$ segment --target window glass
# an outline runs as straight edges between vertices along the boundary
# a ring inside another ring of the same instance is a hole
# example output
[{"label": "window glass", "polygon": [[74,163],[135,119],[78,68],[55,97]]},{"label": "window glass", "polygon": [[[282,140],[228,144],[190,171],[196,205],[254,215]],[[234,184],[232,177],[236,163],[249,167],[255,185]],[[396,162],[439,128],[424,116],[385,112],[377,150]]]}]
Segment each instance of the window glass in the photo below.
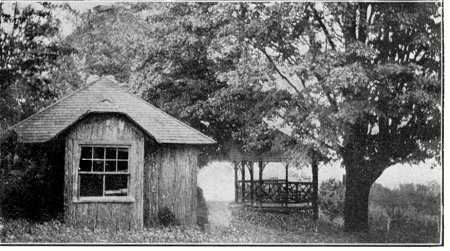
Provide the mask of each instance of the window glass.
[{"label": "window glass", "polygon": [[118,151],[118,159],[128,159],[128,149],[126,148],[119,148]]},{"label": "window glass", "polygon": [[116,156],[117,148],[106,148],[106,159],[116,159]]},{"label": "window glass", "polygon": [[104,154],[105,148],[101,147],[94,147],[94,158],[97,159],[104,159]]},{"label": "window glass", "polygon": [[105,172],[116,172],[116,163],[118,162],[114,161],[106,161],[105,164]]},{"label": "window glass", "polygon": [[117,171],[120,172],[127,172],[128,170],[128,162],[126,161],[118,161]]},{"label": "window glass", "polygon": [[83,197],[92,196],[90,197],[101,196],[127,196],[128,194],[129,171],[128,166],[128,148],[120,147],[83,146],[81,146],[80,161],[78,172],[79,178],[79,196]]},{"label": "window glass", "polygon": [[102,196],[103,194],[103,175],[83,174],[81,175],[80,176],[80,196]]},{"label": "window glass", "polygon": [[105,196],[125,196],[127,195],[127,191],[128,175],[106,175],[105,178]]},{"label": "window glass", "polygon": [[81,160],[80,162],[80,166],[79,171],[90,172],[92,167],[92,161],[90,160]]},{"label": "window glass", "polygon": [[81,152],[81,158],[84,159],[91,159],[92,157],[92,147],[82,147]]},{"label": "window glass", "polygon": [[93,171],[96,172],[102,172],[104,171],[103,167],[104,161],[99,161],[95,160],[93,163]]}]

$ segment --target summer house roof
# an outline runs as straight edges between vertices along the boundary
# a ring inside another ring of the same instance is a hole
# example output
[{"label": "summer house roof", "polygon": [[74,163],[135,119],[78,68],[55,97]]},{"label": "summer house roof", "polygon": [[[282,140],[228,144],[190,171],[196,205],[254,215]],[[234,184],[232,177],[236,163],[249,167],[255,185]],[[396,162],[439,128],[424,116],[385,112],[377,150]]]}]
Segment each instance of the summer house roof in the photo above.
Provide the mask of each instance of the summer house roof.
[{"label": "summer house roof", "polygon": [[115,112],[124,114],[139,126],[146,133],[159,143],[180,144],[212,144],[216,143],[213,139],[207,136],[169,115],[152,105],[137,97],[123,89],[113,81],[107,78],[100,78],[75,92],[65,97],[30,117],[9,128],[8,131],[16,131],[19,142],[30,143],[45,142],[53,138],[72,125],[89,113],[104,112]]}]

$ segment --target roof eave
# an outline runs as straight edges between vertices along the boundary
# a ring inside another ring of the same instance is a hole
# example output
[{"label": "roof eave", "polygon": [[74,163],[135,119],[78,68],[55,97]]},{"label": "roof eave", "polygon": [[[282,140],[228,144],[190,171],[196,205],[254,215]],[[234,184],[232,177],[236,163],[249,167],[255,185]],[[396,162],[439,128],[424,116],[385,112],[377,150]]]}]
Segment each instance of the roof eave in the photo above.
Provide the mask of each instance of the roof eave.
[{"label": "roof eave", "polygon": [[[160,144],[171,144],[194,145],[208,145],[217,144],[217,142],[211,138],[206,136],[204,138],[210,142],[179,142],[167,141],[159,139],[154,136],[140,125],[126,113],[121,111],[94,111],[88,110],[71,123],[62,129],[56,134],[52,136],[47,137],[41,140],[23,140],[19,137],[17,142],[26,144],[31,143],[44,143],[56,138],[63,134],[65,132],[88,115],[98,113],[114,113],[124,115],[128,119],[141,130],[149,137],[157,143]],[[2,136],[13,131],[15,132],[15,128],[10,128],[2,134]]]}]

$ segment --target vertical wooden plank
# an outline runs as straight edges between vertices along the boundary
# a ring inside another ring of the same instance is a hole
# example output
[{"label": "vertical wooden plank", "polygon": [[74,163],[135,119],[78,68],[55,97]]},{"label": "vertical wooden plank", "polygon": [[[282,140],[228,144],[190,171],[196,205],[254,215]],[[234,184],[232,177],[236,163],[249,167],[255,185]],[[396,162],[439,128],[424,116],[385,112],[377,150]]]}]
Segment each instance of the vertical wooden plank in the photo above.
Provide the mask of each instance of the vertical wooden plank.
[{"label": "vertical wooden plank", "polygon": [[242,197],[241,198],[241,202],[245,203],[245,161],[242,161],[241,164],[241,181],[242,179],[241,188],[241,193]]},{"label": "vertical wooden plank", "polygon": [[318,220],[318,162],[315,154],[313,154],[312,161],[312,165],[311,163],[312,168],[313,186],[312,207],[313,205],[313,218],[315,221]]},{"label": "vertical wooden plank", "polygon": [[234,161],[236,162],[233,162],[234,170],[234,174],[235,196],[235,202],[238,202],[238,162]]},{"label": "vertical wooden plank", "polygon": [[255,201],[254,194],[254,162],[252,161],[247,163],[249,164],[248,165],[250,177],[250,196],[251,204],[254,204],[254,199]]},{"label": "vertical wooden plank", "polygon": [[289,191],[288,188],[289,190],[288,174],[288,170],[289,164],[286,164],[285,167],[285,181],[286,185],[285,190],[285,203],[287,207],[288,204],[289,195]]},{"label": "vertical wooden plank", "polygon": [[143,177],[143,217],[144,227],[150,226],[149,225],[150,207],[148,197],[149,199],[149,193],[151,193],[151,186],[149,178],[150,166],[148,166],[148,160],[150,153],[149,155],[148,149],[149,149],[147,140],[144,143],[144,156]]},{"label": "vertical wooden plank", "polygon": [[198,162],[199,151],[197,148],[193,148],[193,152],[191,154],[192,163],[191,166],[193,175],[192,182],[192,189],[193,193],[191,201],[193,202],[192,209],[190,209],[196,213],[192,213],[191,225],[193,225],[197,223],[197,216],[198,212],[197,210],[198,206],[197,195],[197,181],[199,169]]},{"label": "vertical wooden plank", "polygon": [[143,176],[144,160],[144,142],[142,137],[137,139],[136,146],[135,179],[136,184],[135,189],[135,196],[136,202],[134,203],[135,209],[135,214],[136,224],[136,229],[141,230],[143,229],[143,218],[144,214],[143,209],[143,194],[144,186],[143,182],[144,178]]},{"label": "vertical wooden plank", "polygon": [[[149,173],[151,177],[146,175],[147,179],[155,180],[153,183],[157,182],[157,186],[151,186],[151,191],[146,192],[145,203],[149,203],[144,212],[146,218],[146,225],[153,225],[156,221],[157,212],[163,207],[167,207],[172,210],[178,220],[184,225],[190,225],[195,224],[196,220],[197,172],[198,172],[197,155],[197,150],[191,146],[180,146],[154,145],[152,149],[153,153],[146,157],[145,164],[145,168],[149,168]],[[152,194],[153,198],[147,196]],[[154,199],[156,203],[152,202]]]},{"label": "vertical wooden plank", "polygon": [[72,156],[73,149],[72,148],[73,144],[71,139],[69,138],[65,140],[65,145],[64,178],[64,218],[67,223],[71,223],[73,218],[72,201],[73,200],[72,195],[72,170],[71,166]]},{"label": "vertical wooden plank", "polygon": [[262,160],[261,159],[258,163],[259,171],[259,187],[257,189],[257,199],[259,203],[262,203],[262,199],[263,181],[263,175],[264,165]]},{"label": "vertical wooden plank", "polygon": [[155,196],[150,199],[151,204],[150,205],[152,209],[152,223],[154,226],[157,222],[157,213],[160,208],[159,200],[160,196],[161,196],[159,183],[161,178],[161,158],[159,158],[159,151],[158,153],[155,149],[155,154],[153,155],[153,159],[155,163],[152,166],[152,177],[149,178],[151,178],[153,182],[151,195]]}]

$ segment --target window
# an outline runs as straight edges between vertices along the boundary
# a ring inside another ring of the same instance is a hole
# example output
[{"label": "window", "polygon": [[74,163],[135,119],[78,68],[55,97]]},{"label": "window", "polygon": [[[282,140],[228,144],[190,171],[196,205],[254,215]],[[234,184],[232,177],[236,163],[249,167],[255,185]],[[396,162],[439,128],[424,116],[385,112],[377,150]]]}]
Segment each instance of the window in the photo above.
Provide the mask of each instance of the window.
[{"label": "window", "polygon": [[116,196],[128,196],[129,170],[129,148],[122,146],[118,147],[86,146],[81,146],[81,151],[80,162],[78,170],[79,184],[79,197],[93,197]]}]

